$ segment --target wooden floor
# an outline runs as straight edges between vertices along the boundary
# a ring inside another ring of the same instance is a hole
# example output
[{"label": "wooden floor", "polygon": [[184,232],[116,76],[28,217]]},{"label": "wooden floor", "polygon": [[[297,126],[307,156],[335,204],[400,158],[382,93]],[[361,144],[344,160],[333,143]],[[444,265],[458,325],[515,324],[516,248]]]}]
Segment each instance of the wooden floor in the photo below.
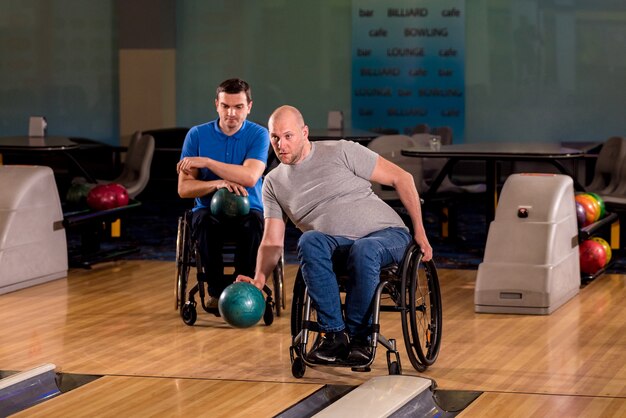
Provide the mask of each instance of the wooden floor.
[{"label": "wooden floor", "polygon": [[[327,384],[357,384],[387,373],[385,355],[378,355],[371,373],[354,373],[347,369],[309,367],[303,379],[292,378],[289,355],[289,311],[268,327],[261,324],[245,331],[231,328],[215,317],[201,312],[195,327],[185,326],[174,308],[174,262],[123,261],[96,265],[93,270],[70,270],[69,277],[0,296],[0,370],[22,371],[44,363],[54,363],[60,372],[106,376],[34,407],[15,416],[186,416],[263,417],[277,414]],[[439,388],[485,392],[459,416],[466,417],[516,417],[543,416],[626,417],[626,275],[604,275],[581,289],[581,293],[549,316],[477,314],[472,310],[476,271],[442,270],[440,276],[444,309],[444,334],[439,360],[424,374],[415,373],[401,348],[404,373],[434,379]],[[383,313],[383,335],[402,341],[399,316],[392,313]],[[286,288],[291,292],[295,266],[286,266]]]}]

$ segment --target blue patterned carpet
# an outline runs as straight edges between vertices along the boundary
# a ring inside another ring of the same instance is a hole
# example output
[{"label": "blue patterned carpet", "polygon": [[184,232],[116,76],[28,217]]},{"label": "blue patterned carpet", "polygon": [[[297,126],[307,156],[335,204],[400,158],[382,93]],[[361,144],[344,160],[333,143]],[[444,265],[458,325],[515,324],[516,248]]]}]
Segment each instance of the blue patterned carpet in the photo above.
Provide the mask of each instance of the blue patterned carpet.
[{"label": "blue patterned carpet", "polygon": [[[456,211],[457,233],[452,237],[442,237],[440,223],[441,216],[438,210],[427,206],[424,210],[424,220],[428,235],[434,249],[436,265],[441,268],[460,269],[476,269],[483,259],[486,235],[484,208],[479,199],[458,202]],[[175,261],[175,243],[178,218],[184,211],[189,202],[155,201],[143,202],[141,207],[133,213],[124,221],[122,239],[109,239],[101,245],[105,249],[121,245],[135,245],[141,248],[139,252],[126,256],[127,259],[147,259]],[[285,251],[286,263],[296,263],[296,243],[300,233],[293,227],[287,229]],[[626,264],[621,258],[614,260],[608,272],[626,273]],[[80,241],[76,231],[68,231],[68,240],[70,245],[77,245]]]}]

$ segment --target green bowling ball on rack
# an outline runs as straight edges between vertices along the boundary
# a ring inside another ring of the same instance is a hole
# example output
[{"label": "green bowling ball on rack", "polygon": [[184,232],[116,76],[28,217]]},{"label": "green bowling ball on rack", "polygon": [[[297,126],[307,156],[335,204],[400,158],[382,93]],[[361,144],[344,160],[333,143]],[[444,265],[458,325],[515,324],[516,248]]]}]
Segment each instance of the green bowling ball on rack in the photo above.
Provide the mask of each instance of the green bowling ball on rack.
[{"label": "green bowling ball on rack", "polygon": [[66,194],[66,202],[71,205],[78,206],[87,206],[87,197],[92,188],[96,186],[95,184],[77,182],[72,184],[68,190]]},{"label": "green bowling ball on rack", "polygon": [[248,196],[241,196],[231,192],[225,188],[219,188],[213,195],[211,199],[210,206],[211,213],[215,216],[224,217],[235,217],[247,215],[250,210],[250,205]]}]

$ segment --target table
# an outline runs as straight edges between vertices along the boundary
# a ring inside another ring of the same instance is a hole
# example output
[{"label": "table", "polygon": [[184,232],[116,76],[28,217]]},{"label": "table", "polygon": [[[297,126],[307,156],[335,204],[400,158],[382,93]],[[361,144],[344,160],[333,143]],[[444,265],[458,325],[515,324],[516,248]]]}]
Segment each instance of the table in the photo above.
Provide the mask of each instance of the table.
[{"label": "table", "polygon": [[0,137],[0,150],[13,151],[61,151],[78,148],[79,144],[66,137],[40,137],[18,136],[13,136],[9,137]]},{"label": "table", "polygon": [[[103,233],[103,224],[109,224],[125,215],[130,211],[139,207],[141,203],[132,199],[127,206],[101,211],[94,211],[86,208],[70,211],[64,210],[64,227],[68,229],[75,228],[81,231],[81,245],[77,248],[68,248],[68,255],[70,266],[74,267],[78,266],[88,268],[95,263],[118,258],[140,250],[137,246],[116,247],[110,250],[101,250],[100,245]],[[70,152],[80,148],[90,148],[99,149],[103,144],[80,138],[72,139],[58,136],[44,137],[14,136],[12,137],[0,137],[0,152],[15,152],[20,153],[43,152],[61,152],[78,169],[89,183],[98,183],[95,179],[89,174]]]},{"label": "table", "polygon": [[59,152],[69,159],[74,166],[79,170],[88,182],[93,183],[97,182],[72,155],[67,151],[77,149],[81,146],[79,143],[73,141],[66,137],[55,136],[45,137],[13,136],[9,137],[0,137],[0,153],[4,151],[29,152]]},{"label": "table", "polygon": [[565,147],[557,143],[545,143],[485,142],[483,143],[453,144],[441,146],[439,150],[435,150],[425,147],[414,147],[401,150],[402,155],[412,157],[448,158],[448,160],[439,172],[425,194],[430,195],[435,194],[445,177],[449,175],[455,164],[462,160],[480,160],[485,162],[486,168],[486,225],[488,229],[490,223],[495,217],[495,209],[498,201],[497,186],[497,163],[501,161],[541,161],[550,163],[562,173],[572,177],[575,189],[583,192],[584,188],[577,180],[574,173],[570,173],[560,160],[585,158],[585,150]]},{"label": "table", "polygon": [[64,210],[64,217],[63,224],[66,230],[77,228],[80,232],[80,245],[72,248],[68,247],[68,258],[70,267],[81,267],[89,269],[93,264],[105,261],[114,260],[129,254],[141,251],[136,245],[119,246],[106,250],[101,249],[101,244],[103,240],[105,232],[103,225],[110,227],[111,223],[125,216],[131,211],[141,207],[141,202],[130,199],[128,205],[105,210],[97,211],[86,208],[82,208],[70,210]]},{"label": "table", "polygon": [[381,135],[374,132],[364,130],[348,128],[334,130],[332,129],[309,129],[309,138],[311,141],[326,140],[337,140],[344,139],[362,143],[365,145],[372,140]]}]

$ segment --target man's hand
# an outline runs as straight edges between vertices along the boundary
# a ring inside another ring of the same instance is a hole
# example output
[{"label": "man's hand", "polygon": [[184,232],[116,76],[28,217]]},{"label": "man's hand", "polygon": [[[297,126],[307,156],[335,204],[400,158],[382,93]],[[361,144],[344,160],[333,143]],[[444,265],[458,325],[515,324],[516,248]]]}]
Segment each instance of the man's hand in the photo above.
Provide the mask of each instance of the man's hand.
[{"label": "man's hand", "polygon": [[216,190],[219,190],[221,188],[225,188],[229,190],[231,192],[237,195],[242,196],[248,196],[248,193],[245,187],[239,184],[225,180],[220,180],[216,185]]},{"label": "man's hand", "polygon": [[208,158],[204,157],[185,157],[177,163],[177,173],[183,172],[190,175],[193,169],[208,168]]},{"label": "man's hand", "polygon": [[433,255],[433,250],[429,243],[427,238],[425,237],[427,236],[419,236],[415,235],[414,238],[415,241],[419,246],[423,254],[422,261],[428,261],[432,259]]},{"label": "man's hand", "polygon": [[265,282],[260,279],[255,280],[247,276],[242,275],[238,275],[235,281],[238,282],[247,282],[252,284],[260,290],[264,290],[263,289],[265,285]]},{"label": "man's hand", "polygon": [[[191,176],[194,178],[188,177],[191,180],[197,178],[197,171],[202,168],[208,168],[211,161],[209,158],[203,157],[185,157],[177,163],[176,169],[179,175],[182,173],[187,176]],[[221,188],[225,188],[236,195],[243,196],[249,196],[245,186],[235,182],[222,179],[212,182],[211,189],[205,190],[203,194],[211,193]],[[179,187],[179,194],[180,192],[180,185]]]}]

